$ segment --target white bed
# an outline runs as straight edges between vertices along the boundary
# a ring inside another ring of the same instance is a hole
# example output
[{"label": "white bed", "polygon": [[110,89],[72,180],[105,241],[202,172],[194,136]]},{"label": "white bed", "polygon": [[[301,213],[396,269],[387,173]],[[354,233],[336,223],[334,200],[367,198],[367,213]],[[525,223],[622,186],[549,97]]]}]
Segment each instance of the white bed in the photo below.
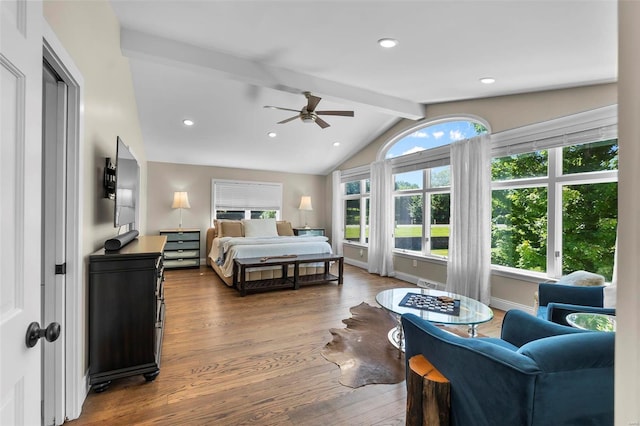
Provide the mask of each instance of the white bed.
[{"label": "white bed", "polygon": [[[216,221],[215,226],[207,231],[207,262],[227,285],[233,286],[233,258],[243,258],[309,254],[331,254],[332,250],[327,237],[321,236],[294,236],[291,224],[285,221],[273,222],[275,231],[263,232],[254,232],[250,230],[256,220],[249,221]],[[281,267],[262,267],[260,268],[248,268],[246,274],[246,281],[273,279],[281,277]],[[316,274],[324,272],[324,264],[310,264],[300,266],[300,275]],[[244,236],[245,229],[250,236]],[[271,224],[266,225],[270,230]]]}]

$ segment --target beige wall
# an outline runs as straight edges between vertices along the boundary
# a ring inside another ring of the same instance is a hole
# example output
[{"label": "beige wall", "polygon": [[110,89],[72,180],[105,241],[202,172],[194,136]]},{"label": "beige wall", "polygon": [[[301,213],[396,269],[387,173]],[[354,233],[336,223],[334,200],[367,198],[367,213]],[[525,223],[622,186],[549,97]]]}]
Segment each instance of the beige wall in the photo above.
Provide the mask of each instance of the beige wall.
[{"label": "beige wall", "polygon": [[120,27],[109,1],[44,1],[43,10],[45,18],[82,74],[84,81],[84,168],[82,175],[84,181],[83,252],[88,254],[103,246],[105,240],[114,236],[117,232],[113,225],[113,200],[103,199],[102,176],[106,157],[110,157],[115,161],[117,135],[130,147],[141,167],[141,188],[140,231],[144,234],[146,213],[146,157],[138,118],[137,107],[128,60],[120,52]]},{"label": "beige wall", "polygon": [[[105,240],[114,236],[117,232],[113,225],[114,201],[103,198],[103,171],[106,157],[116,158],[116,139],[118,135],[130,146],[141,166],[141,191],[140,228],[144,233],[146,212],[146,156],[143,144],[128,61],[120,53],[119,24],[108,1],[97,0],[93,1],[44,1],[43,14],[47,22],[82,75],[84,83],[83,92],[83,111],[84,137],[81,142],[83,151],[83,168],[80,172],[80,177],[83,181],[82,244],[81,250],[85,260],[81,294],[87,294],[87,256],[103,246]],[[80,300],[80,311],[82,327],[86,326],[86,300]],[[86,351],[81,350],[79,361],[83,373],[87,367]],[[86,348],[86,327],[83,334],[84,339],[79,348]]]},{"label": "beige wall", "polygon": [[171,208],[174,191],[187,191],[191,208],[183,210],[183,228],[193,227],[201,229],[201,258],[205,258],[204,247],[205,232],[211,222],[211,179],[223,179],[247,181],[274,182],[283,184],[283,210],[282,219],[291,221],[294,227],[304,226],[304,217],[298,209],[302,195],[310,195],[312,200],[313,210],[306,212],[307,223],[312,227],[326,227],[328,221],[326,213],[327,207],[326,190],[326,181],[324,176],[263,171],[155,162],[148,162],[148,205],[147,226],[148,234],[155,234],[161,229],[178,227],[180,211]]},{"label": "beige wall", "polygon": [[[441,117],[464,114],[476,116],[487,121],[494,133],[610,105],[617,104],[617,84],[605,84],[577,88],[548,91],[430,105],[426,107],[427,116],[426,121]],[[537,286],[537,281],[523,280],[493,274],[491,279],[492,291],[492,299],[532,307]],[[342,170],[369,164],[376,159],[379,151],[390,139],[418,123],[414,121],[402,120],[354,156],[346,160],[338,169]],[[423,278],[439,282],[446,282],[446,265],[417,258],[417,265],[413,267],[413,260],[404,256],[394,256],[394,266],[397,272],[406,276]],[[345,250],[345,257],[356,262],[363,262],[358,250]],[[366,247],[364,256],[366,260]]]}]

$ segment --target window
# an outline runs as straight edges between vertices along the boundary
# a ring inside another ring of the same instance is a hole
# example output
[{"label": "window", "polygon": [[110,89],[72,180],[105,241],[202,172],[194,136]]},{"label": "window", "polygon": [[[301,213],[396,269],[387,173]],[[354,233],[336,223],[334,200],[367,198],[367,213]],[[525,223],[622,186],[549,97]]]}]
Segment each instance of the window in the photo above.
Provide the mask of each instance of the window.
[{"label": "window", "polygon": [[495,266],[537,272],[556,278],[577,270],[585,270],[603,275],[607,281],[612,278],[617,221],[617,176],[618,150],[615,108],[610,107],[531,126],[494,136],[494,154],[492,162],[492,262]]},{"label": "window", "polygon": [[[492,135],[492,214],[491,227],[493,268],[528,274],[534,273],[553,278],[578,270],[584,270],[601,274],[609,281],[612,276],[617,224],[617,181],[618,177],[617,106],[610,106],[515,129]],[[432,122],[410,130],[389,141],[378,157],[391,160],[394,176],[394,249],[426,256],[447,257],[450,231],[450,189],[449,144],[458,139],[474,137],[488,130],[479,118],[470,118]],[[367,243],[369,203],[368,167],[343,174],[345,211],[345,234],[350,241]]]},{"label": "window", "polygon": [[280,219],[282,208],[282,183],[277,183],[219,180],[212,180],[212,219],[258,219],[273,218]]},{"label": "window", "polygon": [[361,179],[359,180],[351,181],[344,183],[344,211],[345,225],[344,232],[345,240],[364,244],[368,243],[369,229],[369,223],[370,183],[369,179]]},{"label": "window", "polygon": [[484,125],[474,121],[457,119],[446,121],[436,121],[420,128],[399,139],[387,148],[386,157],[392,161],[394,172],[394,249],[426,255],[444,257],[448,256],[448,249],[450,225],[450,187],[449,144],[457,140],[471,138],[487,131]]}]

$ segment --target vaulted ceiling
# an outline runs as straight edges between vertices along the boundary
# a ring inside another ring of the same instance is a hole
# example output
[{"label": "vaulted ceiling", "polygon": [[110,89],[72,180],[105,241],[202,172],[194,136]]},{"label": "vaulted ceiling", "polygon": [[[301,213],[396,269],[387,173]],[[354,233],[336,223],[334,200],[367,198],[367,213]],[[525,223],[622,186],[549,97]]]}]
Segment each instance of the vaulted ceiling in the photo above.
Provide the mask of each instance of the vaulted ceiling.
[{"label": "vaulted ceiling", "polygon": [[[154,161],[316,174],[326,174],[401,118],[421,119],[425,104],[486,97],[617,81],[617,2],[613,0],[529,0],[369,1],[365,0],[227,1],[153,1],[116,1],[111,2],[122,26],[121,49],[130,61],[147,159]],[[354,110],[355,117],[322,116],[331,126],[326,128],[296,119],[284,124],[275,124],[297,113],[263,107],[268,104],[298,110],[305,105],[304,90],[322,98],[317,110]],[[386,37],[398,40],[396,48],[380,48],[377,41]],[[494,77],[494,84],[481,84],[480,78]],[[196,123],[189,127],[182,124],[187,117]]]}]

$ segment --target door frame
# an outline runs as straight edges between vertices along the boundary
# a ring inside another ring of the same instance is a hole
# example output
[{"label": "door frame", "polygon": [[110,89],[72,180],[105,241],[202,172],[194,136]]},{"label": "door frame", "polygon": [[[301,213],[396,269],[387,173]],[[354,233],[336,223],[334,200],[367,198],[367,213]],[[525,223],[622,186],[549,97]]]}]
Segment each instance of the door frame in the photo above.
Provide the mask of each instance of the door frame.
[{"label": "door frame", "polygon": [[[86,297],[85,281],[83,277],[84,264],[83,247],[83,222],[84,186],[82,177],[84,161],[83,155],[84,125],[84,79],[71,57],[43,17],[43,57],[68,86],[67,141],[66,198],[66,283],[64,293],[42,302],[52,309],[63,310],[65,326],[64,370],[51,372],[52,377],[65,377],[63,381],[54,384],[54,389],[63,392],[65,409],[64,418],[55,420],[62,422],[66,419],[74,419],[80,416],[82,405],[89,391],[87,376],[86,343],[86,332],[84,312]],[[59,364],[54,367],[59,370],[63,367]]]}]

